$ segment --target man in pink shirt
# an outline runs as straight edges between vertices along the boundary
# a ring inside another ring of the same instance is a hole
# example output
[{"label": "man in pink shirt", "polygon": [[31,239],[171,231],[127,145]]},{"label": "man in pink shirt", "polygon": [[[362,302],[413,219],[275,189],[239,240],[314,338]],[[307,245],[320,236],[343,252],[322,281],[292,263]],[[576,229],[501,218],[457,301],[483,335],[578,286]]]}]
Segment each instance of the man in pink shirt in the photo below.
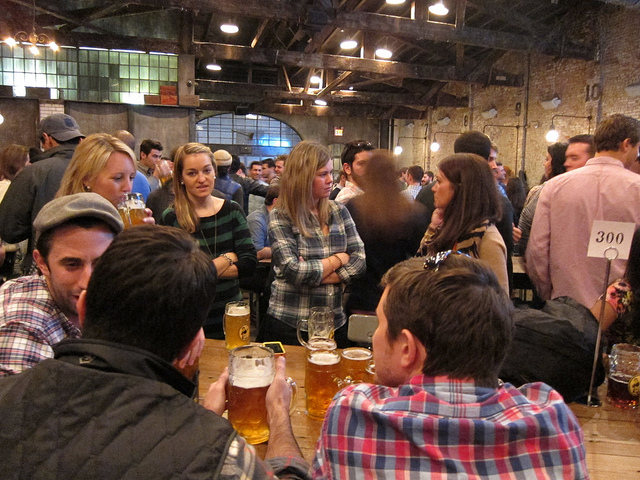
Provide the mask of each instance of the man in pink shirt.
[{"label": "man in pink shirt", "polygon": [[[545,300],[568,295],[586,306],[593,305],[601,293],[604,280],[605,260],[597,258],[588,258],[587,253],[593,220],[640,223],[640,177],[628,170],[637,158],[640,144],[640,120],[617,114],[606,118],[598,125],[594,137],[596,156],[587,161],[585,166],[553,178],[547,182],[540,195],[533,222],[526,254],[526,265],[527,271],[541,298]],[[623,276],[626,261],[614,260],[612,264],[611,279]]]}]

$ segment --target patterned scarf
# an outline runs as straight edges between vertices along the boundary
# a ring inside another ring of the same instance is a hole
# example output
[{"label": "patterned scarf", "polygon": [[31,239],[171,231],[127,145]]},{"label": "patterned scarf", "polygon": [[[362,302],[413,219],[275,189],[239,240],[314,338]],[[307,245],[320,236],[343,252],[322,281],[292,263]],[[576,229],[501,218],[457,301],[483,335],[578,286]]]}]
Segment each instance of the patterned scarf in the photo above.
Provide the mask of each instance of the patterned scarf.
[{"label": "patterned scarf", "polygon": [[[455,244],[453,245],[452,250],[464,253],[474,258],[479,258],[479,245],[490,223],[489,221],[483,221],[480,225],[469,232],[460,236]],[[418,256],[433,255],[439,252],[433,251],[433,238],[439,229],[434,229],[430,226],[423,238],[418,252]]]}]

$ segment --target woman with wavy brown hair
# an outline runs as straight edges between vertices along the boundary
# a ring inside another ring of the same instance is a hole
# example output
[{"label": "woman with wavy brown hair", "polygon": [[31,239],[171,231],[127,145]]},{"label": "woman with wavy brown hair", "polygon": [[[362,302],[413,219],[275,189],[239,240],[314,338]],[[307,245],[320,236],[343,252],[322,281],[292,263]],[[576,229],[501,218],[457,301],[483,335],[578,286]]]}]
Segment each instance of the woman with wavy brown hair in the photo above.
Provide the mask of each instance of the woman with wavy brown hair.
[{"label": "woman with wavy brown hair", "polygon": [[472,154],[454,154],[444,159],[439,165],[439,169],[433,189],[434,195],[435,210],[432,216],[431,223],[422,241],[421,248],[422,255],[433,255],[439,252],[450,250],[456,250],[485,261],[492,269],[508,295],[509,290],[507,268],[506,246],[494,223],[501,215],[500,201],[491,169],[482,157]]},{"label": "woman with wavy brown hair", "polygon": [[163,213],[161,224],[184,229],[200,243],[200,249],[209,255],[217,270],[218,278],[215,301],[204,327],[205,334],[209,338],[224,339],[222,323],[226,302],[242,300],[238,278],[251,276],[255,271],[257,260],[246,219],[241,208],[236,202],[212,196],[216,175],[216,167],[213,154],[207,146],[197,143],[189,143],[178,148],[174,160],[173,185],[175,195],[174,204]]}]

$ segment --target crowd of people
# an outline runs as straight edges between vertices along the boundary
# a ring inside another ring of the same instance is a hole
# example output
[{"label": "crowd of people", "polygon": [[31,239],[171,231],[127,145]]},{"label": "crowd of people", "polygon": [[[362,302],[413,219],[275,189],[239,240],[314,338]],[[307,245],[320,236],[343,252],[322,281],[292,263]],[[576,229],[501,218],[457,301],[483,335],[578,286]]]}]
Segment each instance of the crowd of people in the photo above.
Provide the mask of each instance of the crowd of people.
[{"label": "crowd of people", "polygon": [[[340,173],[327,147],[313,141],[301,141],[288,155],[244,165],[233,154],[188,142],[165,157],[159,140],[143,139],[136,158],[134,137],[128,131],[84,135],[72,116],[57,114],[44,118],[39,127],[41,153],[13,144],[0,151],[0,258],[7,281],[0,288],[0,372],[1,462],[4,471],[20,471],[23,478],[90,476],[109,478],[171,478],[206,471],[221,478],[347,478],[425,475],[480,478],[588,478],[582,429],[553,384],[504,385],[500,379],[514,332],[512,255],[521,254],[539,301],[574,301],[588,322],[597,322],[601,311],[605,350],[616,342],[640,343],[640,317],[633,301],[640,284],[640,229],[634,235],[629,261],[613,260],[611,287],[602,295],[603,261],[586,256],[593,220],[640,223],[639,120],[616,114],[601,120],[594,135],[579,135],[548,147],[543,181],[527,192],[526,183],[497,161],[498,147],[479,131],[464,132],[454,141],[454,154],[442,160],[435,175],[416,164],[398,172],[393,155],[359,139],[343,148]],[[318,305],[333,310],[336,343],[346,348],[348,319],[351,314],[376,314],[379,324],[372,341],[378,384],[351,385],[337,394],[327,412],[312,466],[302,458],[289,422],[290,389],[284,378],[284,358],[266,397],[271,435],[265,464],[221,416],[225,409],[227,371],[212,385],[202,405],[189,401],[196,386],[173,367],[195,363],[207,338],[222,339],[224,306],[243,297],[242,286],[258,282],[263,310],[257,339],[297,345],[297,321]],[[126,229],[118,208],[132,191],[146,199],[142,225]],[[268,272],[258,272],[266,260]]]}]

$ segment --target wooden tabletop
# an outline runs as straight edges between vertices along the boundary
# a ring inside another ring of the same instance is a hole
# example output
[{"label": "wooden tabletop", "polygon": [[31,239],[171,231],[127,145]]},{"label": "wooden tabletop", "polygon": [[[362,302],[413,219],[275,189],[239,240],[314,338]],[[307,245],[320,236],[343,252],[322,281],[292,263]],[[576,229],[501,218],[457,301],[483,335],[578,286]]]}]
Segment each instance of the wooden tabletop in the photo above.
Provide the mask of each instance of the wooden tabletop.
[{"label": "wooden tabletop", "polygon": [[[640,409],[630,410],[622,410],[607,404],[605,398],[605,389],[603,385],[600,391],[603,406],[595,408],[572,403],[570,407],[579,420],[584,432],[588,467],[592,480],[615,480],[640,479]],[[287,374],[297,382],[299,389],[292,421],[293,430],[304,457],[311,463],[315,452],[316,443],[320,433],[322,422],[309,418],[305,412],[304,372],[305,358],[305,349],[300,346],[285,346],[287,362]],[[215,381],[228,363],[228,355],[223,341],[213,340],[206,340],[204,349],[200,362],[200,398],[202,399],[211,383]],[[257,452],[264,457],[267,444],[257,445]]]}]

